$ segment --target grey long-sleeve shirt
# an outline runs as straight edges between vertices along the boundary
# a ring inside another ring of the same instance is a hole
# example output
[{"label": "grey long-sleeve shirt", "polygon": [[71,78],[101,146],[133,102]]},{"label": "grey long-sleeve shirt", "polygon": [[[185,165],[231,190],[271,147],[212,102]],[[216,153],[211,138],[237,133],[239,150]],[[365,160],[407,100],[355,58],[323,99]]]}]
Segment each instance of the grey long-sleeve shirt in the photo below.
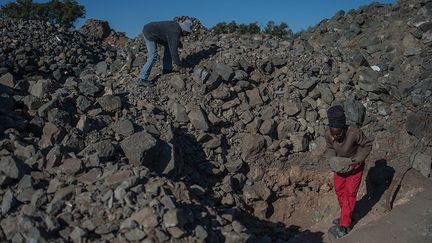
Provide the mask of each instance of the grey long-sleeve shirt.
[{"label": "grey long-sleeve shirt", "polygon": [[158,22],[153,22],[146,24],[143,28],[143,33],[146,38],[164,46],[169,48],[172,59],[175,64],[181,66],[181,64],[178,53],[178,48],[181,47],[181,43],[180,39],[181,35],[181,30],[180,26],[177,22],[173,21],[162,21]]}]

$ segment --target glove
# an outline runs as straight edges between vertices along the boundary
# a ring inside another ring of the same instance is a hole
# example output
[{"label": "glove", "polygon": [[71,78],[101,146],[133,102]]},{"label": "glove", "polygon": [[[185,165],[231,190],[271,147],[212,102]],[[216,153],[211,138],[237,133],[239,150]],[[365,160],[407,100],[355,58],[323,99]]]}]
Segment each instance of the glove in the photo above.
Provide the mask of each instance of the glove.
[{"label": "glove", "polygon": [[328,162],[330,167],[332,171],[339,173],[346,173],[350,172],[353,168],[353,165],[357,162],[353,162],[350,158],[342,157],[331,157]]}]

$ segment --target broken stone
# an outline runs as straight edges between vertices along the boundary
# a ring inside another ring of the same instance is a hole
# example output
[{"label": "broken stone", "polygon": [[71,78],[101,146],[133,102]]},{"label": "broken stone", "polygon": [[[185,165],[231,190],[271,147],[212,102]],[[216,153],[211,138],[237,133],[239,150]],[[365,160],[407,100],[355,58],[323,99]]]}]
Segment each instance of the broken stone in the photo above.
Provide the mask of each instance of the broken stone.
[{"label": "broken stone", "polygon": [[157,140],[153,136],[146,132],[138,132],[128,137],[121,142],[121,147],[125,154],[131,164],[138,165],[142,163],[147,164],[152,164],[154,157],[154,151],[153,151],[157,144]]},{"label": "broken stone", "polygon": [[86,96],[94,97],[96,93],[100,92],[102,90],[99,86],[95,85],[93,81],[88,80],[84,80],[84,81],[79,83],[78,87],[80,91],[80,92]]},{"label": "broken stone", "polygon": [[177,122],[182,123],[187,123],[189,120],[188,115],[186,111],[186,108],[182,105],[178,103],[174,103],[172,107],[172,111]]},{"label": "broken stone", "polygon": [[130,241],[138,241],[142,240],[147,236],[145,232],[139,229],[137,229],[135,228],[125,234],[126,239]]},{"label": "broken stone", "polygon": [[81,115],[79,120],[76,126],[76,128],[84,132],[88,132],[89,131],[91,127],[91,123],[89,117],[88,119],[86,115]]},{"label": "broken stone", "polygon": [[183,79],[180,75],[175,75],[171,78],[170,83],[170,84],[176,91],[180,91],[185,90],[185,85],[186,85],[184,80]]},{"label": "broken stone", "polygon": [[157,216],[152,208],[147,207],[137,212],[133,213],[130,219],[135,221],[139,224],[146,229],[151,229],[159,225]]},{"label": "broken stone", "polygon": [[61,165],[61,169],[65,174],[70,175],[74,175],[81,171],[83,168],[83,164],[81,160],[76,158],[70,158],[65,160],[64,160],[62,164]]},{"label": "broken stone", "polygon": [[260,93],[258,89],[253,89],[251,90],[247,90],[246,93],[247,96],[249,101],[249,105],[252,107],[257,107],[255,106],[262,105],[264,103],[261,97]]},{"label": "broken stone", "polygon": [[225,165],[226,169],[231,173],[235,173],[239,171],[242,167],[243,165],[243,161],[239,159],[237,160],[231,160],[226,164]]},{"label": "broken stone", "polygon": [[3,195],[1,209],[2,211],[2,215],[5,215],[11,210],[15,207],[17,206],[17,202],[11,190],[7,190],[5,194]]},{"label": "broken stone", "polygon": [[430,177],[431,173],[432,163],[432,159],[431,155],[420,153],[421,154],[416,154],[414,158],[413,159],[413,168],[417,169],[421,174],[427,178]]},{"label": "broken stone", "polygon": [[223,64],[218,63],[213,67],[213,71],[217,73],[217,74],[221,76],[223,81],[231,81],[231,80],[234,76],[234,72],[233,70],[230,66]]},{"label": "broken stone", "polygon": [[208,79],[210,75],[210,74],[206,69],[199,67],[194,70],[194,77],[196,82],[200,84],[204,84]]},{"label": "broken stone", "polygon": [[96,151],[99,157],[103,159],[109,159],[113,157],[115,152],[115,149],[110,140],[103,140],[96,143],[92,144],[92,146]]},{"label": "broken stone", "polygon": [[300,129],[300,124],[296,121],[295,120],[290,118],[290,119],[285,120],[278,124],[277,129],[278,139],[284,139],[288,138],[290,133],[298,131],[299,127]]},{"label": "broken stone", "polygon": [[25,167],[24,163],[17,159],[11,156],[2,156],[0,160],[0,172],[6,177],[4,181],[3,179],[2,185],[6,185],[11,182],[15,180],[19,180],[24,176],[25,172]]},{"label": "broken stone", "polygon": [[307,150],[309,146],[309,138],[308,134],[301,132],[297,132],[299,133],[294,133],[290,135],[290,141],[292,142],[293,148],[293,152],[295,153],[302,152]]},{"label": "broken stone", "polygon": [[133,134],[134,132],[134,127],[133,123],[129,120],[121,120],[111,124],[110,129],[111,129],[116,133],[125,136],[129,136]]},{"label": "broken stone", "polygon": [[170,210],[164,214],[163,219],[164,224],[166,228],[178,226],[181,227],[186,223],[186,219],[185,215],[183,211],[179,209],[172,209]]},{"label": "broken stone", "polygon": [[31,94],[36,97],[40,98],[44,98],[50,96],[52,92],[53,92],[55,88],[54,83],[52,80],[40,80],[35,84],[33,85],[30,91]]},{"label": "broken stone", "polygon": [[201,108],[195,108],[189,112],[188,117],[190,121],[195,128],[200,130],[207,131],[209,130],[209,127],[206,116],[204,112]]},{"label": "broken stone", "polygon": [[265,139],[261,136],[257,134],[245,134],[242,140],[241,152],[242,152],[241,156],[244,161],[249,162],[254,161],[254,158],[264,149],[265,145]]},{"label": "broken stone", "polygon": [[6,87],[14,88],[15,84],[15,80],[13,75],[11,73],[7,73],[3,75],[0,78],[0,84],[3,85],[8,86]]},{"label": "broken stone", "polygon": [[122,105],[120,97],[112,95],[105,95],[107,96],[102,96],[102,97],[97,99],[98,102],[104,111],[111,112],[119,110],[122,108]]}]

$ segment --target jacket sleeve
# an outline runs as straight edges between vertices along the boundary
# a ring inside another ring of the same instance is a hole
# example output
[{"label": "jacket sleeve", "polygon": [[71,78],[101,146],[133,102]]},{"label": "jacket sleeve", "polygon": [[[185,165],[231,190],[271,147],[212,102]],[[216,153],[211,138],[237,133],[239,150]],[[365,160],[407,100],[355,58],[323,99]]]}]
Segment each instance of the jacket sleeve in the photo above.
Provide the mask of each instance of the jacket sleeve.
[{"label": "jacket sleeve", "polygon": [[178,48],[179,48],[181,44],[180,39],[180,33],[174,33],[169,36],[168,37],[168,45],[171,56],[174,63],[175,64],[179,66],[181,66],[180,58],[179,57],[178,52]]},{"label": "jacket sleeve", "polygon": [[365,136],[363,132],[359,129],[358,136],[357,134],[357,139],[356,143],[358,146],[357,150],[355,154],[352,158],[353,161],[356,162],[360,163],[364,162],[367,157],[371,151],[372,149],[372,142]]},{"label": "jacket sleeve", "polygon": [[333,147],[333,142],[331,137],[326,133],[325,137],[326,141],[326,151],[325,155],[326,159],[329,159],[336,156],[336,152],[334,148]]}]

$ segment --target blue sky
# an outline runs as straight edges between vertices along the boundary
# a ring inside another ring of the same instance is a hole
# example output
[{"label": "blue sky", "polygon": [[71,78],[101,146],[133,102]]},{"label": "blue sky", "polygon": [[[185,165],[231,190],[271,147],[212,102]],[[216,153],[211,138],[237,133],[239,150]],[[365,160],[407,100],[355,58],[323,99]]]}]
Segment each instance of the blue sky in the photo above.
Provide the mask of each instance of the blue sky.
[{"label": "blue sky", "polygon": [[[198,18],[206,27],[210,27],[221,21],[229,22],[233,20],[239,23],[246,23],[257,22],[262,28],[271,19],[277,23],[286,22],[293,31],[298,31],[314,25],[324,18],[330,18],[339,10],[345,10],[356,9],[361,6],[374,2],[387,3],[395,3],[397,0],[281,0],[219,0],[215,1],[197,0],[86,0],[77,0],[80,4],[85,6],[86,10],[86,17],[77,21],[76,27],[80,27],[88,18],[95,18],[109,21],[111,28],[121,32],[125,32],[128,37],[135,37],[140,33],[144,24],[152,21],[169,20],[176,16],[188,15]],[[0,0],[1,5],[10,2],[10,0]],[[34,0],[34,2],[47,2],[42,0]]]}]

